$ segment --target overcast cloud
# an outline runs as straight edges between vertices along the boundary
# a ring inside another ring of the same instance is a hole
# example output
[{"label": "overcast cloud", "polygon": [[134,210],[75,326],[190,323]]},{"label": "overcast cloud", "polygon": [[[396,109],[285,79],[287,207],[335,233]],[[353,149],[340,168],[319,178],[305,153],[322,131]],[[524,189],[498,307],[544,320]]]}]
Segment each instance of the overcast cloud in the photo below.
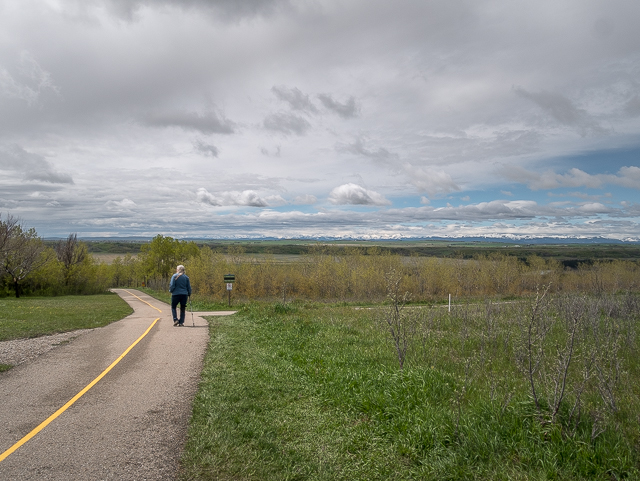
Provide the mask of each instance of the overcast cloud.
[{"label": "overcast cloud", "polygon": [[425,1],[339,0],[5,0],[0,6],[0,215],[15,215],[44,236],[152,236],[160,233],[177,237],[348,236],[370,238],[474,235],[601,237],[640,241],[640,12],[640,3],[632,0],[583,0],[522,2],[478,0]]}]

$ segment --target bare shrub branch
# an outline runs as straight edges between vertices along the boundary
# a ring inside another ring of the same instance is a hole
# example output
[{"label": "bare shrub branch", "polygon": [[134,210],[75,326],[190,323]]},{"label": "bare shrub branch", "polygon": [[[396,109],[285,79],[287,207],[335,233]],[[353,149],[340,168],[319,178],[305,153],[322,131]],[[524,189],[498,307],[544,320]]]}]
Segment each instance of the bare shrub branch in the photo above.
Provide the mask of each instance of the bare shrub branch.
[{"label": "bare shrub branch", "polygon": [[400,288],[402,281],[402,275],[393,269],[386,274],[387,284],[387,295],[391,305],[384,312],[383,317],[393,342],[400,369],[403,369],[409,345],[417,330],[418,324],[418,316],[414,313],[405,310],[406,303],[410,300],[411,296],[409,292],[405,292],[401,294]]},{"label": "bare shrub branch", "polygon": [[548,312],[549,303],[547,297],[550,287],[548,284],[542,293],[538,291],[535,298],[526,311],[521,313],[517,320],[520,327],[521,338],[516,342],[515,349],[516,362],[525,375],[530,388],[530,392],[539,415],[542,415],[542,407],[536,383],[543,362],[545,358],[546,338],[553,326],[553,319]]}]

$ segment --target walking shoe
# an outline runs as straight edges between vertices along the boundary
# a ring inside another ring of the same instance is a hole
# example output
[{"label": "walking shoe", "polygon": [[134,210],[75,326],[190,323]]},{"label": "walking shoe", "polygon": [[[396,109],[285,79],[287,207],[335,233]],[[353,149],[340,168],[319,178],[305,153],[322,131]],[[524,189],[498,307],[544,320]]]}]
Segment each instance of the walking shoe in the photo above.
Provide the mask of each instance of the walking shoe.
[{"label": "walking shoe", "polygon": [[173,326],[175,327],[179,325],[179,321],[178,320],[174,320]]},{"label": "walking shoe", "polygon": [[184,327],[184,323],[180,323],[179,322],[178,327]]}]

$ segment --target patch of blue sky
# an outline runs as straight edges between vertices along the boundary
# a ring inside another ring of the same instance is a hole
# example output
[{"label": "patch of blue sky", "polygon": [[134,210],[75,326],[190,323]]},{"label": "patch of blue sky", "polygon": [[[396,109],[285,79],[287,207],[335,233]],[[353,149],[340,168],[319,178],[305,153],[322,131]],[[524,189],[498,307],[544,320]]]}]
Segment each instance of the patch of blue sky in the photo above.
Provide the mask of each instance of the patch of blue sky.
[{"label": "patch of blue sky", "polygon": [[573,168],[577,168],[591,175],[602,174],[610,174],[615,175],[623,167],[633,166],[640,167],[640,142],[636,141],[635,145],[623,148],[595,150],[579,154],[550,158],[540,163],[544,170],[552,170],[558,173],[563,173]]},{"label": "patch of blue sky", "polygon": [[434,207],[448,205],[463,205],[476,204],[498,200],[509,201],[533,201],[540,205],[565,202],[579,204],[590,202],[600,202],[604,204],[640,203],[640,191],[636,189],[609,184],[605,184],[600,187],[592,188],[583,186],[533,190],[521,185],[514,184],[482,190],[467,191],[463,193],[450,195],[441,199],[432,199],[429,204]]},{"label": "patch of blue sky", "polygon": [[420,207],[426,205],[422,200],[423,196],[413,194],[415,195],[399,196],[387,196],[392,203],[394,208],[399,208]]},{"label": "patch of blue sky", "polygon": [[314,213],[318,211],[318,204],[286,204],[282,205],[269,206],[268,209],[276,212],[285,213],[295,211],[305,213]]},{"label": "patch of blue sky", "polygon": [[[631,190],[627,195],[614,189],[598,191],[583,189],[558,189],[553,191],[548,191],[543,193],[547,200],[543,203],[569,203],[573,204],[600,203],[604,205],[615,206],[620,206],[624,203],[628,204],[637,203],[639,199],[638,193]],[[623,189],[628,192],[631,189]]]}]

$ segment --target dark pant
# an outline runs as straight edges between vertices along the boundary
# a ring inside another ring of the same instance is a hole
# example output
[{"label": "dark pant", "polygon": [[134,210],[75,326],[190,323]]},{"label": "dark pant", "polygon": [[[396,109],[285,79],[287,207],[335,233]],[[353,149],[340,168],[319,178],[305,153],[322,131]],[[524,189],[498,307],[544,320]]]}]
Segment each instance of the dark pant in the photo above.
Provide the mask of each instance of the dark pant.
[{"label": "dark pant", "polygon": [[180,314],[179,323],[183,325],[185,318],[185,313],[188,296],[187,294],[180,294],[178,295],[172,295],[171,308],[174,321],[178,319],[176,309],[177,305],[180,304]]}]

